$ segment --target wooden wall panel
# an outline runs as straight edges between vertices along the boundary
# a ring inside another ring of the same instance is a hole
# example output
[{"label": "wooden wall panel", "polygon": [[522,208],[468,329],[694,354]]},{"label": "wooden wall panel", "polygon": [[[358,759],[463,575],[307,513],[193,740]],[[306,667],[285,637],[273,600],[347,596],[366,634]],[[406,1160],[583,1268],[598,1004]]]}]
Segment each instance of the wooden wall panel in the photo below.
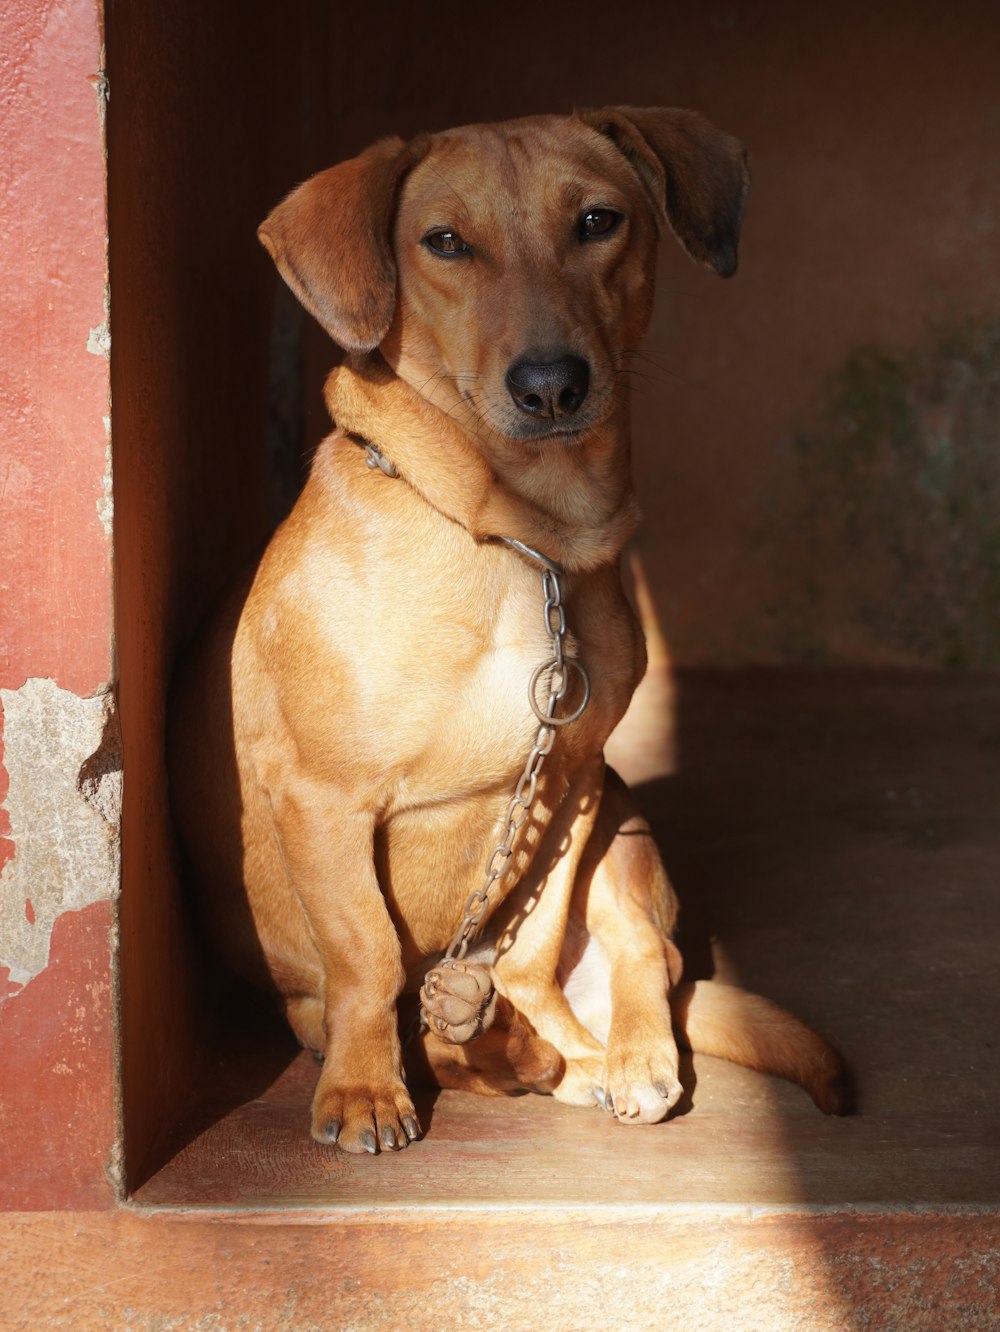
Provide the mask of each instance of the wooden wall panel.
[{"label": "wooden wall panel", "polygon": [[196,1083],[198,962],[189,932],[172,829],[163,752],[167,696],[175,658],[224,584],[256,551],[271,528],[266,442],[269,342],[278,277],[255,235],[257,224],[294,181],[318,165],[304,146],[325,120],[309,100],[319,92],[309,71],[326,46],[313,33],[326,7],[294,7],[279,18],[269,5],[182,0],[166,6],[107,3],[111,264],[116,512],[117,632],[125,769],[121,934],[125,1151],[132,1183],[154,1162],[161,1130],[168,1129]]}]

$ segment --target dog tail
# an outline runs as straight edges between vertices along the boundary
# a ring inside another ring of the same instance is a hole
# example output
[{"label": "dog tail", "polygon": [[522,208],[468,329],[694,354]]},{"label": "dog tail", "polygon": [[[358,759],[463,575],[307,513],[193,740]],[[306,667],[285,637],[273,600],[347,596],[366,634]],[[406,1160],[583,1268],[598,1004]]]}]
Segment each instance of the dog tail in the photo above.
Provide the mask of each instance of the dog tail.
[{"label": "dog tail", "polygon": [[681,983],[670,993],[670,1006],[677,1040],[695,1053],[714,1055],[751,1069],[781,1076],[801,1086],[825,1114],[850,1114],[854,1102],[849,1074],[839,1054],[819,1035],[779,1006],[757,995],[716,981]]}]

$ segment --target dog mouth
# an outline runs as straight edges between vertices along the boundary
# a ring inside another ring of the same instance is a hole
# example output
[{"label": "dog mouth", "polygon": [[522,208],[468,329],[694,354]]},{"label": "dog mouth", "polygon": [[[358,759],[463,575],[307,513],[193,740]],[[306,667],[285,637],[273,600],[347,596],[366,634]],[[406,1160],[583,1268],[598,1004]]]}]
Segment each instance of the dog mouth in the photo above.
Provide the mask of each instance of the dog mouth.
[{"label": "dog mouth", "polygon": [[494,437],[498,436],[511,445],[535,451],[559,447],[570,449],[577,447],[605,420],[611,410],[581,412],[571,420],[562,422],[542,421],[525,421],[513,416],[509,411],[480,410],[472,404],[486,428]]},{"label": "dog mouth", "polygon": [[565,447],[574,447],[594,428],[590,422],[552,428],[525,427],[515,422],[504,432],[510,441],[523,445],[543,447],[549,445],[561,445]]},{"label": "dog mouth", "polygon": [[570,422],[530,422],[520,420],[505,411],[480,410],[477,404],[470,400],[470,404],[490,435],[498,437],[510,445],[537,451],[558,447],[571,449],[580,445],[593,430],[599,426],[607,416],[607,412],[581,414]]}]

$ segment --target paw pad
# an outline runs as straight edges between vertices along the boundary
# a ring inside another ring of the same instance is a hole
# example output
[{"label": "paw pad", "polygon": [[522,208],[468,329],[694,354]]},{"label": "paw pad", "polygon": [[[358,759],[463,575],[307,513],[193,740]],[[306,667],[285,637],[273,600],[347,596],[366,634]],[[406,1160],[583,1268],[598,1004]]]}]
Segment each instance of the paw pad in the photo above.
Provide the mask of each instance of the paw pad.
[{"label": "paw pad", "polygon": [[463,1044],[480,1035],[492,1025],[496,1007],[496,995],[491,976],[487,968],[474,963],[452,962],[432,969],[426,976],[420,995],[423,1011],[431,1031],[442,1039],[454,1044]]}]

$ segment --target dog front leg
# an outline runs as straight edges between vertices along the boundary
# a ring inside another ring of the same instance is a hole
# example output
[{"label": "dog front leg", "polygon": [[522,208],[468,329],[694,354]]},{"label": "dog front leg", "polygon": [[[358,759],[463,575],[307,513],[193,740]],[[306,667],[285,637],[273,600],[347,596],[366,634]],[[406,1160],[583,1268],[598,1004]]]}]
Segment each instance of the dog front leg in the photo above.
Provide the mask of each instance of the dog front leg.
[{"label": "dog front leg", "polygon": [[316,784],[301,785],[284,796],[275,812],[275,828],[287,873],[309,926],[323,972],[322,993],[316,996],[323,1006],[324,1063],[312,1105],[312,1136],[357,1153],[400,1148],[419,1136],[419,1123],[403,1080],[396,1005],[404,980],[399,941],[377,879],[373,859],[374,818],[345,809],[343,803]]},{"label": "dog front leg", "polygon": [[544,1041],[554,1046],[565,1062],[565,1073],[552,1090],[554,1097],[570,1104],[591,1105],[601,1098],[604,1047],[576,1018],[556,978],[576,876],[600,807],[604,772],[603,756],[598,756],[576,775],[553,814],[529,876],[505,905],[500,924],[494,972],[500,989]]},{"label": "dog front leg", "polygon": [[671,938],[677,905],[650,828],[635,810],[630,793],[616,773],[608,771],[599,825],[592,842],[596,864],[584,866],[582,882],[586,894],[582,906],[587,929],[601,950],[609,969],[610,1007],[603,1083],[608,1106],[622,1123],[653,1123],[662,1120],[681,1095],[677,1052],[668,1000],[669,991],[681,977],[681,957]]}]

